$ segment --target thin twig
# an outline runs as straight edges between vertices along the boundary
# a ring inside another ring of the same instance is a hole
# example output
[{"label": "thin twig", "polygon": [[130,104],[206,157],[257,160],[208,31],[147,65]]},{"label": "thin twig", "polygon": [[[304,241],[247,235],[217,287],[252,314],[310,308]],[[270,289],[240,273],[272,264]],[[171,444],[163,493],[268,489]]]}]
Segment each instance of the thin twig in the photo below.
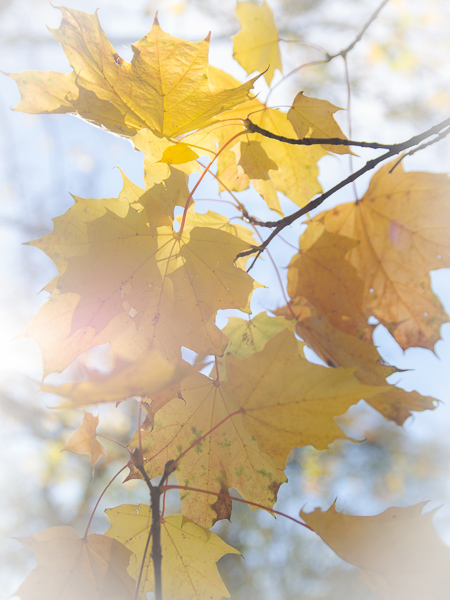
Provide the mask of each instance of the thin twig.
[{"label": "thin twig", "polygon": [[267,96],[266,101],[267,102],[270,95],[275,88],[295,73],[308,66],[315,66],[328,63],[340,56],[345,59],[348,54],[361,40],[367,30],[377,17],[389,0],[383,0],[379,6],[366,23],[353,41],[345,48],[335,54],[331,54],[322,50],[325,55],[324,59],[302,64],[289,72],[278,82],[272,87]]},{"label": "thin twig", "polygon": [[188,486],[180,485],[169,485],[164,486],[164,490],[175,489],[213,495],[217,497],[238,502],[261,509],[288,519],[312,531],[312,528],[305,523],[280,511],[274,509],[255,502],[240,498],[235,497],[221,492],[217,492],[210,490],[205,490]]}]

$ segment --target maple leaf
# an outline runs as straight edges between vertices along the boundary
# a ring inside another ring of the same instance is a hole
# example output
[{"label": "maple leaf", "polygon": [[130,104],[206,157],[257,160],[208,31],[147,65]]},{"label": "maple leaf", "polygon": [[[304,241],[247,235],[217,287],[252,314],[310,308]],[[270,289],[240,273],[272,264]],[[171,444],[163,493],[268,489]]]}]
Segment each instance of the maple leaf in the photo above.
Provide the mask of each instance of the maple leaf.
[{"label": "maple leaf", "polygon": [[333,440],[346,437],[333,418],[344,413],[348,408],[363,398],[370,397],[375,393],[374,389],[361,383],[354,376],[354,369],[330,369],[309,363],[303,356],[302,346],[286,328],[268,341],[263,350],[250,356],[242,361],[230,354],[227,358],[228,388],[243,411],[243,418],[246,429],[255,437],[261,449],[272,457],[281,468],[285,468],[287,458],[292,448],[312,445],[318,449],[325,449]]},{"label": "maple leaf", "polygon": [[[217,571],[216,562],[226,554],[239,554],[239,552],[222,541],[218,536],[181,515],[171,515],[161,519],[162,579],[163,600],[203,600],[207,597],[212,600],[222,600],[230,597]],[[129,568],[129,574],[137,580],[140,572],[142,559],[151,526],[151,511],[149,507],[142,504],[138,506],[123,505],[105,511],[111,523],[106,535],[119,541],[133,553]],[[153,561],[148,554],[144,566],[141,590],[147,592],[154,592]]]},{"label": "maple leaf", "polygon": [[63,16],[60,27],[51,32],[61,44],[74,72],[69,74],[45,71],[38,73],[32,71],[10,75],[18,84],[23,99],[15,109],[33,113],[51,113],[74,112],[91,122],[105,127],[116,133],[134,136],[140,129],[149,128],[170,137],[204,127],[215,121],[217,115],[245,101],[257,77],[233,89],[217,90],[208,81],[207,73],[209,37],[199,43],[182,40],[163,32],[156,19],[150,32],[132,47],[134,54],[131,64],[123,60],[111,45],[101,27],[96,13],[91,15],[71,9],[60,8]]},{"label": "maple leaf", "polygon": [[134,594],[135,582],[126,572],[132,552],[117,540],[101,535],[93,534],[81,539],[71,527],[61,526],[42,531],[29,538],[21,538],[20,541],[36,555],[37,566],[22,584],[17,592],[22,600],[87,600],[131,600]]},{"label": "maple leaf", "polygon": [[[326,448],[334,439],[346,437],[334,421],[334,417],[341,414],[363,397],[369,397],[376,392],[353,377],[353,369],[329,369],[308,363],[301,353],[301,348],[290,330],[283,330],[265,344],[262,350],[242,361],[230,354],[226,358],[227,381],[215,381],[197,373],[181,383],[181,397],[173,399],[146,422],[132,440],[130,448],[142,448],[147,472],[151,478],[163,473],[166,462],[177,458],[194,444],[179,461],[177,472],[178,484],[224,494],[233,486],[245,499],[271,508],[276,499],[276,493],[284,478],[281,469],[285,468],[287,456],[293,447],[311,444],[320,449]],[[219,518],[218,508],[211,499],[193,492],[180,490],[184,515],[208,527]],[[131,464],[129,478],[141,478],[140,473]],[[220,507],[220,518],[229,517],[221,502]]]},{"label": "maple leaf", "polygon": [[286,319],[279,317],[271,317],[266,313],[260,313],[250,320],[245,320],[235,317],[230,317],[223,331],[231,341],[226,350],[226,354],[232,354],[238,358],[243,359],[255,353],[263,350],[267,342],[276,335],[291,325]]},{"label": "maple leaf", "polygon": [[297,322],[296,331],[309,346],[331,367],[356,367],[354,374],[362,383],[373,386],[379,386],[379,392],[369,397],[365,398],[366,402],[388,419],[395,421],[398,425],[402,425],[407,418],[412,415],[410,411],[433,410],[436,406],[436,400],[432,397],[422,395],[415,391],[408,391],[387,383],[385,378],[398,371],[397,369],[383,362],[374,344],[359,338],[355,335],[348,334],[334,327],[326,317],[315,316],[303,317]]},{"label": "maple leaf", "polygon": [[367,385],[381,386],[380,393],[365,400],[387,418],[401,424],[411,415],[410,410],[434,409],[434,398],[422,396],[416,392],[408,392],[390,385],[386,387],[386,378],[397,370],[383,363],[372,339],[373,326],[367,323],[368,314],[364,309],[364,285],[355,268],[347,259],[348,253],[358,246],[357,241],[326,230],[322,222],[313,220],[300,238],[300,252],[290,261],[287,290],[292,299],[290,306],[275,312],[289,319],[297,319],[296,332],[331,367],[357,367],[354,376]]},{"label": "maple leaf", "polygon": [[[305,96],[303,92],[299,92],[295,98],[292,106],[288,112],[287,117],[293,126],[296,133],[299,139],[304,137],[319,138],[334,138],[347,139],[332,115],[341,109],[326,101]],[[323,144],[323,149],[339,154],[353,154],[348,146],[336,146]]]},{"label": "maple leaf", "polygon": [[241,31],[233,37],[233,56],[249,74],[255,71],[264,72],[264,76],[269,86],[273,77],[275,69],[282,70],[281,56],[278,44],[279,39],[278,30],[275,24],[272,11],[265,0],[260,7],[251,2],[238,2],[236,6],[236,15],[241,26]]},{"label": "maple leaf", "polygon": [[334,504],[325,513],[318,509],[311,513],[301,512],[301,517],[340,557],[358,567],[362,579],[380,600],[397,600],[402,597],[411,600],[439,600],[448,597],[450,582],[449,570],[450,564],[450,551],[442,542],[434,531],[431,520],[433,513],[420,515],[426,502],[406,508],[389,508],[380,515],[367,517],[348,516],[337,512]]},{"label": "maple leaf", "polygon": [[[58,269],[59,275],[63,273],[67,265],[67,258],[84,254],[88,246],[88,240],[86,224],[97,219],[110,211],[123,219],[127,216],[130,206],[138,207],[140,198],[145,191],[130,180],[121,172],[123,183],[122,188],[117,198],[99,199],[85,199],[73,195],[74,204],[64,214],[53,219],[54,228],[52,232],[28,243],[46,253]],[[51,292],[56,288],[57,277],[43,289]]]},{"label": "maple leaf", "polygon": [[[182,381],[180,398],[171,399],[150,421],[146,421],[130,443],[130,448],[142,448],[147,473],[151,478],[163,473],[166,462],[176,458],[200,438],[218,425],[213,431],[191,449],[179,462],[176,473],[179,484],[217,493],[228,494],[228,488],[234,487],[244,498],[271,508],[275,502],[279,486],[287,479],[271,458],[261,451],[255,440],[246,428],[241,414],[232,414],[240,409],[226,383],[219,383],[200,374],[196,374]],[[183,513],[198,524],[209,527],[220,518],[231,518],[231,503],[226,499],[218,498],[212,494],[201,494],[180,490]],[[130,464],[130,478],[141,478],[140,473]]]},{"label": "maple leaf", "polygon": [[96,437],[96,430],[99,420],[98,416],[94,417],[91,413],[84,411],[84,416],[82,424],[70,436],[63,449],[78,454],[84,454],[91,455],[91,465],[95,464],[102,454],[106,456],[106,452],[100,441],[99,443]]},{"label": "maple leaf", "polygon": [[445,175],[415,172],[405,173],[400,163],[391,174],[392,163],[381,168],[373,177],[366,193],[362,199],[355,203],[344,204],[322,213],[314,218],[324,224],[327,231],[343,235],[358,241],[358,245],[348,253],[347,260],[356,270],[363,283],[363,300],[366,314],[375,316],[390,332],[403,349],[418,345],[432,350],[439,337],[440,326],[449,319],[438,299],[431,290],[429,271],[450,266],[450,246],[448,238],[450,223],[450,211],[447,199],[450,192],[450,179]]},{"label": "maple leaf", "polygon": [[145,397],[171,387],[189,372],[191,366],[186,363],[169,361],[165,358],[155,349],[151,348],[143,353],[139,358],[130,362],[120,361],[109,374],[100,374],[96,372],[89,372],[86,380],[75,382],[67,382],[58,386],[42,384],[40,390],[62,396],[70,400],[57,405],[60,408],[78,406],[108,402],[119,402],[133,396]]}]

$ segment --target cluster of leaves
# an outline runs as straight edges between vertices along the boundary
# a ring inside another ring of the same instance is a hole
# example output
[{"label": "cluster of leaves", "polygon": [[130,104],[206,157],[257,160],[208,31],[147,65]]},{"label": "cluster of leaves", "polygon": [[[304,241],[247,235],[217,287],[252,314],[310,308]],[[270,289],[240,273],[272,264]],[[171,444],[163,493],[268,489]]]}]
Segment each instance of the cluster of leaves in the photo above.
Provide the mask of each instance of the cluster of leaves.
[{"label": "cluster of leaves", "polygon": [[[328,102],[298,93],[288,113],[267,106],[249,92],[258,76],[243,84],[208,64],[208,38],[200,42],[184,41],[163,32],[156,20],[149,34],[133,45],[134,58],[128,64],[116,52],[93,15],[63,8],[61,26],[54,32],[72,66],[72,73],[24,72],[13,75],[23,96],[17,109],[32,113],[72,113],[129,139],[144,156],[144,189],[124,177],[119,198],[97,199],[76,198],[72,208],[54,220],[54,232],[32,242],[52,259],[60,273],[46,288],[51,295],[26,330],[43,352],[44,376],[62,372],[86,350],[108,343],[115,363],[109,375],[89,372],[85,379],[54,386],[43,383],[42,390],[62,396],[61,408],[120,402],[135,395],[147,414],[129,445],[129,478],[145,478],[154,502],[170,489],[179,489],[183,515],[155,515],[155,506],[120,506],[106,511],[112,527],[103,535],[86,533],[82,539],[69,527],[52,528],[23,541],[37,556],[38,565],[18,591],[20,598],[113,599],[144,598],[148,591],[160,596],[157,541],[164,599],[221,598],[228,595],[214,565],[223,554],[235,551],[208,530],[217,520],[231,518],[233,487],[250,506],[272,512],[291,448],[309,445],[321,450],[345,435],[334,420],[363,398],[385,417],[401,425],[412,412],[434,408],[434,399],[387,384],[386,378],[396,370],[382,361],[372,339],[371,316],[383,324],[404,349],[414,346],[433,349],[447,315],[431,289],[429,270],[450,266],[448,239],[450,181],[446,175],[404,172],[402,165],[388,164],[376,172],[363,198],[310,217],[288,272],[288,303],[271,316],[265,312],[250,318],[250,299],[259,284],[246,272],[248,255],[259,248],[252,229],[216,213],[197,214],[194,197],[198,184],[189,190],[189,175],[200,172],[200,181],[217,163],[216,179],[246,223],[256,224],[235,193],[252,186],[281,221],[280,192],[302,209],[320,192],[317,163],[326,153],[350,153],[345,137],[332,115],[339,109]],[[302,524],[316,532],[344,559],[357,565],[369,586],[383,598],[396,598],[409,580],[408,598],[443,598],[448,588],[447,553],[419,508],[391,509],[378,517],[349,517],[332,508],[302,515]],[[240,2],[236,10],[242,29],[234,39],[234,56],[249,74],[261,70],[269,86],[276,69],[282,70],[277,31],[269,6]],[[96,438],[97,418],[86,412],[82,425],[69,440],[65,449],[91,455],[93,464],[106,451]],[[404,548],[414,565],[426,560],[435,566],[425,583],[416,568],[411,571],[393,566]],[[239,309],[248,316],[231,318],[222,330],[214,323],[218,310]],[[305,343],[329,366],[308,363],[303,352]],[[197,354],[193,366],[182,359],[183,347]],[[322,143],[301,144],[282,142],[317,138]],[[178,485],[166,485],[167,476],[174,471]],[[212,356],[214,366],[208,375],[204,371]],[[205,156],[211,160],[206,168],[199,158]],[[150,482],[161,475],[158,486]]]}]

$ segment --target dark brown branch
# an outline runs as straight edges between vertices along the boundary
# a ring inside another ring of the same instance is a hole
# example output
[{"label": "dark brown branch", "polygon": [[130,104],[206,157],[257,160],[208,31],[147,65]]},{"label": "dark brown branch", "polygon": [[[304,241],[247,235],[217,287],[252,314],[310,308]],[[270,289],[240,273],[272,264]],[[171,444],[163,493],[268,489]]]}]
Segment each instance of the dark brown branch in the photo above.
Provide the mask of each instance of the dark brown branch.
[{"label": "dark brown branch", "polygon": [[154,572],[154,586],[155,600],[162,600],[162,577],[161,570],[162,562],[161,539],[161,522],[160,507],[161,489],[159,486],[150,488],[151,501],[152,517],[151,535],[152,533],[152,556]]},{"label": "dark brown branch", "polygon": [[132,455],[132,461],[135,467],[139,470],[149,489],[151,502],[152,519],[152,523],[142,560],[140,573],[136,589],[136,598],[138,594],[147,551],[151,537],[152,541],[152,556],[154,576],[154,586],[155,600],[162,600],[162,579],[161,568],[162,562],[161,539],[161,527],[160,500],[162,492],[161,487],[171,472],[168,464],[174,461],[169,461],[166,466],[163,476],[158,486],[153,486],[145,470],[141,449],[136,448]]},{"label": "dark brown branch", "polygon": [[284,143],[288,143],[294,145],[303,145],[307,146],[316,145],[331,145],[354,146],[376,149],[387,149],[389,150],[395,146],[391,144],[384,144],[376,142],[363,142],[339,138],[290,138],[273,133],[255,124],[248,118],[244,120],[244,125],[249,132],[254,133],[258,133],[266,137],[277,140]]},{"label": "dark brown branch", "polygon": [[450,128],[450,117],[422,133],[412,137],[404,142],[393,145],[387,152],[376,158],[369,161],[360,169],[353,173],[329,190],[311,201],[305,206],[292,214],[277,221],[272,221],[262,222],[252,218],[247,219],[253,224],[264,227],[275,228],[267,239],[260,245],[238,254],[236,258],[247,256],[256,253],[255,259],[250,266],[248,270],[252,268],[256,260],[274,238],[286,227],[307,213],[321,205],[325,200],[347,185],[374,168],[380,163],[412,147],[417,146],[424,140],[434,135],[441,139],[445,129],[445,136],[448,132],[447,129]]}]

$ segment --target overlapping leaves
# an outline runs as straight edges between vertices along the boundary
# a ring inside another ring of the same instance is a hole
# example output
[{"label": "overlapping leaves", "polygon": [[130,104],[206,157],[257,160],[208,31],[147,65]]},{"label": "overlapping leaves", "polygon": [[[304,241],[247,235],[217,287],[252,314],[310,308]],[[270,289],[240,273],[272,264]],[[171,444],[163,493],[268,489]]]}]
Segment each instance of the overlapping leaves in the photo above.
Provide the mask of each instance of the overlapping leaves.
[{"label": "overlapping leaves", "polygon": [[[198,156],[215,157],[217,148],[241,131],[248,116],[257,125],[285,137],[344,138],[333,116],[338,107],[299,93],[287,114],[248,96],[254,80],[243,85],[218,70],[207,69],[208,40],[192,43],[164,33],[156,20],[150,33],[134,45],[132,63],[121,60],[101,29],[97,16],[62,8],[63,22],[53,33],[63,47],[73,69],[72,74],[26,72],[14,75],[23,96],[18,108],[27,112],[75,113],[114,132],[133,137],[134,146],[144,153],[145,190],[126,179],[118,199],[76,199],[73,207],[55,220],[54,232],[33,243],[52,258],[60,273],[46,288],[51,296],[26,331],[42,348],[45,374],[62,371],[86,350],[109,342],[115,366],[108,375],[87,372],[86,380],[42,387],[67,398],[69,406],[122,400],[135,395],[146,399],[147,417],[129,446],[140,450],[149,478],[162,474],[168,461],[174,460],[184,515],[162,518],[164,598],[177,598],[181,588],[185,598],[221,597],[226,594],[214,564],[229,548],[204,528],[231,515],[230,488],[235,488],[247,501],[270,512],[285,477],[283,471],[292,447],[310,445],[323,450],[337,438],[347,438],[334,419],[362,398],[400,425],[412,411],[433,408],[433,400],[386,384],[386,378],[396,370],[383,363],[373,343],[369,317],[377,317],[404,349],[416,345],[432,349],[447,316],[430,288],[429,270],[450,265],[448,192],[450,188],[448,177],[385,167],[375,174],[363,199],[317,215],[301,238],[299,252],[290,262],[288,280],[289,303],[277,319],[264,314],[250,320],[233,318],[222,331],[214,322],[218,310],[232,308],[247,312],[255,283],[245,271],[245,259],[235,257],[255,243],[250,230],[214,213],[196,214],[188,183],[189,174],[201,171]],[[51,529],[25,542],[37,554],[38,568],[19,590],[26,599],[37,589],[47,598],[129,598],[133,588],[141,569],[143,593],[153,591],[152,561],[141,562],[151,526],[148,507],[123,506],[109,511],[111,526],[107,536],[78,537],[70,528]],[[251,182],[269,208],[280,214],[280,192],[302,207],[320,190],[317,161],[329,151],[344,153],[349,149],[331,145],[302,147],[248,132],[217,158],[220,189],[243,190]],[[243,1],[237,9],[243,30],[235,37],[235,56],[249,72],[268,67],[267,82],[280,67],[277,32],[268,4],[257,7]],[[344,523],[330,510],[327,514],[302,516],[339,553],[352,562],[345,540],[359,535],[366,525]],[[99,457],[103,449],[94,436],[98,419],[86,415],[82,427],[69,439],[66,449]],[[214,354],[214,369],[208,377],[181,360],[183,346],[198,354],[197,363]],[[329,366],[308,363],[289,323]],[[363,575],[392,576],[388,568],[364,556]],[[54,578],[41,554],[43,546],[59,565],[59,577]],[[383,527],[401,512],[393,512],[375,522]],[[130,478],[142,476],[132,462]],[[175,219],[176,207],[183,207],[183,216]]]},{"label": "overlapping leaves", "polygon": [[207,72],[209,37],[201,42],[190,42],[176,38],[162,31],[156,18],[151,32],[133,46],[134,55],[131,64],[123,60],[111,45],[101,27],[96,12],[92,15],[61,7],[63,17],[60,27],[51,32],[61,44],[74,72],[68,74],[49,72],[25,72],[13,75],[22,93],[22,99],[17,108],[25,112],[40,113],[60,113],[73,112],[96,124],[104,126],[115,133],[133,135],[142,129],[149,128],[168,136],[174,136],[203,127],[214,121],[218,115],[245,100],[254,81],[226,90],[216,90],[208,81]]}]

